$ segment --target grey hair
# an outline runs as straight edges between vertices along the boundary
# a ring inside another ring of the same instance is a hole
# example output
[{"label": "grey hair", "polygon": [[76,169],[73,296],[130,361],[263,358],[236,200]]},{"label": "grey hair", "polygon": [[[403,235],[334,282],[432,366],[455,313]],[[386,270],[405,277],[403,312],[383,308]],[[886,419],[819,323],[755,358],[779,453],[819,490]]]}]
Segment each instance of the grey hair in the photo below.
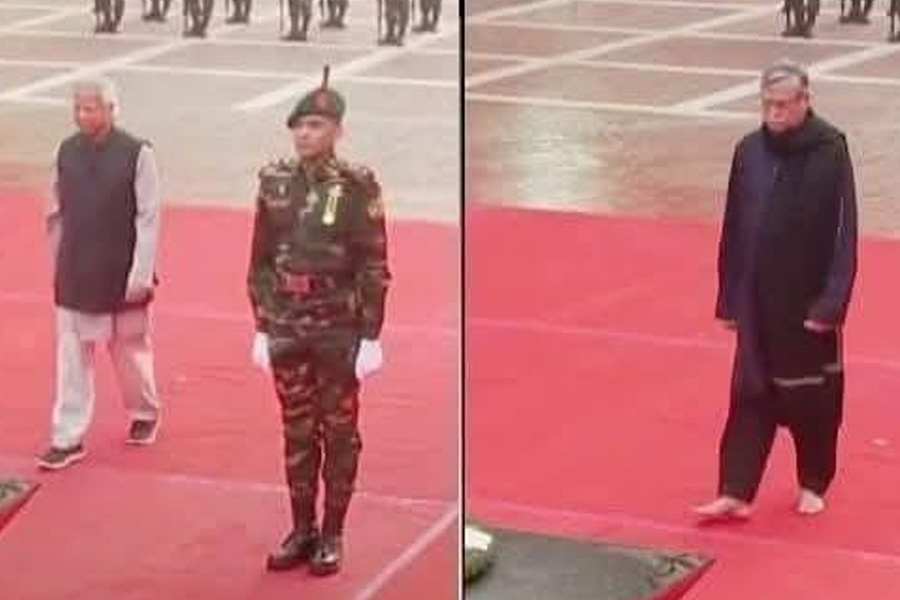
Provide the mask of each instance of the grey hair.
[{"label": "grey hair", "polygon": [[111,106],[113,117],[118,117],[120,110],[118,91],[117,87],[114,81],[105,75],[96,74],[82,77],[73,82],[73,94],[82,91],[93,93],[105,104]]},{"label": "grey hair", "polygon": [[783,59],[775,62],[763,70],[760,79],[760,85],[761,89],[766,89],[783,81],[793,79],[797,81],[799,88],[806,90],[809,86],[809,74],[800,64],[788,59]]}]

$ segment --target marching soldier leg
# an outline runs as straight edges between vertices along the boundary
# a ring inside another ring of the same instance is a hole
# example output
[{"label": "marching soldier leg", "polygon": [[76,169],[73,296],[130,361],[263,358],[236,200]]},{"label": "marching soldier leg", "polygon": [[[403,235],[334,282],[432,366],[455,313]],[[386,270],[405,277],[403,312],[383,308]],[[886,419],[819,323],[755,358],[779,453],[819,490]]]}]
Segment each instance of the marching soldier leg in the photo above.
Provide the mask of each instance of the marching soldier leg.
[{"label": "marching soldier leg", "polygon": [[336,0],[327,0],[326,4],[327,10],[328,15],[322,26],[328,28],[336,27],[338,22],[337,15],[338,11],[337,4]]},{"label": "marching soldier leg", "polygon": [[803,33],[805,37],[811,37],[814,26],[820,11],[820,0],[807,0],[806,5],[806,16],[805,25]]},{"label": "marching soldier leg", "polygon": [[802,35],[805,28],[805,9],[803,0],[785,0],[784,7],[786,18],[786,27],[782,35],[790,37]]},{"label": "marching soldier leg", "polygon": [[292,569],[306,562],[311,556],[318,544],[318,531],[315,512],[319,473],[321,466],[321,430],[316,403],[317,388],[315,383],[313,369],[309,356],[300,355],[272,361],[276,391],[280,402],[283,426],[286,479],[290,488],[292,521],[292,531],[277,549],[268,556],[267,569],[277,571]]},{"label": "marching soldier leg", "polygon": [[[305,41],[307,38],[307,32],[309,23],[311,16],[311,4],[310,0],[288,0],[289,13],[291,24],[291,30],[284,39],[290,41]],[[299,23],[302,17],[303,23],[302,30]]]},{"label": "marching soldier leg", "polygon": [[312,16],[312,0],[300,0],[300,5],[302,20],[301,40],[305,41],[307,39],[309,26]]},{"label": "marching soldier leg", "polygon": [[228,24],[242,23],[242,4],[241,0],[232,0],[232,13],[226,16],[225,22]]},{"label": "marching soldier leg", "polygon": [[97,4],[98,8],[98,14],[99,18],[97,27],[94,31],[105,33],[113,33],[115,29],[114,22],[114,8],[113,4],[114,0],[100,0]]},{"label": "marching soldier leg", "polygon": [[410,3],[406,0],[404,0],[398,3],[399,15],[399,21],[398,25],[399,33],[396,39],[397,45],[402,45],[410,19]]},{"label": "marching soldier leg", "polygon": [[345,28],[345,23],[344,21],[348,7],[348,0],[336,0],[336,6],[337,10],[336,17],[336,26],[339,28]]},{"label": "marching soldier leg", "polygon": [[427,0],[419,0],[419,4],[420,22],[412,27],[412,31],[417,32],[423,32],[428,30],[429,15],[430,9],[430,2]]},{"label": "marching soldier leg", "polygon": [[214,0],[200,0],[200,8],[201,12],[199,22],[199,29],[198,33],[200,37],[205,37],[209,22],[210,22],[214,5]]},{"label": "marching soldier leg", "polygon": [[94,33],[101,33],[106,31],[106,24],[108,20],[108,8],[110,0],[95,0],[94,3],[95,25]]},{"label": "marching soldier leg", "polygon": [[199,0],[183,0],[184,28],[183,35],[186,37],[194,36],[197,26],[199,14],[197,3],[198,4]]},{"label": "marching soldier leg", "polygon": [[385,34],[383,38],[379,40],[379,44],[384,45],[392,43],[395,25],[395,0],[380,0],[383,2],[384,10],[384,14]]},{"label": "marching soldier leg", "polygon": [[151,4],[149,11],[142,15],[142,21],[158,21],[162,20],[162,13],[160,5],[160,0],[151,0],[150,4]]},{"label": "marching soldier leg", "polygon": [[113,33],[117,31],[120,25],[124,15],[125,4],[125,0],[113,0],[113,18],[110,30]]},{"label": "marching soldier leg", "polygon": [[888,41],[893,42],[900,42],[900,29],[898,29],[897,22],[900,17],[900,0],[890,0],[888,15],[890,18],[890,32],[888,37]]},{"label": "marching soldier leg", "polygon": [[431,17],[429,21],[429,31],[433,32],[437,30],[437,27],[440,16],[442,5],[441,7],[442,0],[430,0],[431,10]]},{"label": "marching soldier leg", "polygon": [[353,493],[357,476],[359,457],[362,445],[358,428],[359,404],[359,384],[353,372],[353,360],[355,345],[344,348],[330,349],[319,353],[317,383],[322,421],[325,454],[323,476],[325,487],[324,510],[320,545],[311,561],[312,573],[318,575],[327,575],[340,570],[342,549],[341,544],[345,520]]}]

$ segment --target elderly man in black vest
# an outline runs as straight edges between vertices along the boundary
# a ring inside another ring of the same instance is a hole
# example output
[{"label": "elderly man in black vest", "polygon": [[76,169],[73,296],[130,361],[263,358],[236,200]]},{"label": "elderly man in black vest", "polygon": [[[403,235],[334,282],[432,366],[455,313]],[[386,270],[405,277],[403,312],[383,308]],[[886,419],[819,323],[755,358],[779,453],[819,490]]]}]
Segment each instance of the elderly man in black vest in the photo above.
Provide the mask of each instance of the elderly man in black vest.
[{"label": "elderly man in black vest", "polygon": [[38,459],[40,468],[59,470],[85,457],[83,440],[92,419],[94,400],[94,351],[99,342],[107,345],[131,422],[127,442],[146,446],[155,440],[160,420],[160,405],[157,397],[150,334],[150,308],[155,282],[155,261],[159,228],[161,198],[155,156],[151,145],[118,128],[113,121],[119,107],[113,83],[102,76],[77,82],[74,87],[74,118],[79,131],[60,143],[52,173],[51,200],[47,223],[55,263],[54,294],[56,309],[56,386],[52,417],[51,447]]},{"label": "elderly man in black vest", "polygon": [[843,410],[844,381],[841,332],[849,306],[857,267],[857,211],[853,168],[845,134],[816,114],[811,108],[808,75],[797,63],[781,60],[763,72],[761,80],[762,126],[739,141],[733,156],[719,253],[719,290],[715,316],[736,332],[736,346],[729,412],[721,440],[718,498],[696,510],[703,519],[746,518],[757,492],[778,425],[788,428],[796,449],[796,472],[800,491],[796,509],[802,514],[817,514],[825,508],[825,495],[836,473],[836,451]]}]

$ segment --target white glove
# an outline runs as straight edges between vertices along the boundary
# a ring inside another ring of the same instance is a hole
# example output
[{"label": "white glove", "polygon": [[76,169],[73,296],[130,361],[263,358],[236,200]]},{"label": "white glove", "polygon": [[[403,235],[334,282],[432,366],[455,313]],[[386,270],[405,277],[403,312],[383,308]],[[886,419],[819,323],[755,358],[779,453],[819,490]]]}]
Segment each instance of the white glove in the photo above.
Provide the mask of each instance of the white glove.
[{"label": "white glove", "polygon": [[357,379],[361,380],[381,368],[383,361],[383,356],[381,344],[378,340],[373,340],[363,339],[360,343],[355,362],[355,371]]},{"label": "white glove", "polygon": [[267,372],[270,371],[269,340],[267,334],[258,331],[254,336],[251,353],[251,358],[254,365]]}]

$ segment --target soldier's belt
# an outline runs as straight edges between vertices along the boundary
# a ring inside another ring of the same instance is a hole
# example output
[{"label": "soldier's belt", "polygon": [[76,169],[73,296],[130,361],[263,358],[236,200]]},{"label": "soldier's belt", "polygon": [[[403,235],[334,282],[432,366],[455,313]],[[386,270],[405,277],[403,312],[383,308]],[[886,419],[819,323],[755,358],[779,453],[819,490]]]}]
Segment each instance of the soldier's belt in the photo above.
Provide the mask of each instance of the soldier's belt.
[{"label": "soldier's belt", "polygon": [[337,290],[340,286],[337,277],[329,275],[312,274],[304,273],[281,273],[280,278],[281,289],[286,292],[301,296],[317,292]]}]

